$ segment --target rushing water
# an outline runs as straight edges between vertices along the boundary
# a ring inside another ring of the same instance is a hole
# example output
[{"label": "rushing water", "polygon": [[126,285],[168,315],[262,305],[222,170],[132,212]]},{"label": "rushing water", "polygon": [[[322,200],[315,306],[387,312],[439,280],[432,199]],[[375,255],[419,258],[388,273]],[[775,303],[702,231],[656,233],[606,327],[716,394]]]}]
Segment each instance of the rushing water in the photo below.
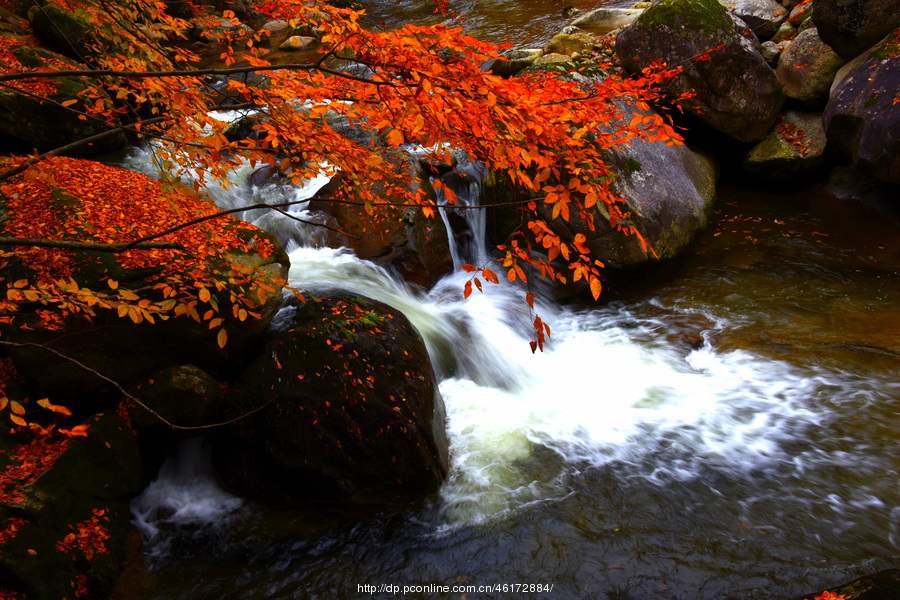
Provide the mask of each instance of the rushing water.
[{"label": "rushing water", "polygon": [[[188,442],[133,507],[136,521],[145,530],[144,563],[148,573],[128,598],[395,598],[398,593],[364,593],[360,586],[552,584],[552,590],[526,594],[535,598],[684,599],[792,598],[893,565],[900,552],[900,452],[896,435],[900,399],[900,217],[822,190],[767,195],[724,187],[712,225],[686,256],[619,290],[612,285],[599,305],[538,303],[538,312],[552,327],[552,340],[545,353],[531,354],[529,317],[522,290],[506,282],[463,300],[464,274],[449,275],[428,293],[414,293],[384,271],[342,249],[327,248],[314,230],[272,215],[244,215],[273,231],[291,249],[291,283],[297,287],[337,287],[380,299],[405,313],[426,339],[446,402],[452,466],[439,493],[418,503],[376,507],[332,506],[273,512],[240,501],[217,488],[201,441]],[[307,198],[324,180],[300,190],[289,187],[248,188],[247,169],[236,171],[234,187],[210,190],[220,205],[230,207]],[[525,594],[468,591],[466,599],[507,598]],[[148,169],[147,156],[136,152],[129,166]],[[460,597],[464,594],[408,593],[413,598]]]}]

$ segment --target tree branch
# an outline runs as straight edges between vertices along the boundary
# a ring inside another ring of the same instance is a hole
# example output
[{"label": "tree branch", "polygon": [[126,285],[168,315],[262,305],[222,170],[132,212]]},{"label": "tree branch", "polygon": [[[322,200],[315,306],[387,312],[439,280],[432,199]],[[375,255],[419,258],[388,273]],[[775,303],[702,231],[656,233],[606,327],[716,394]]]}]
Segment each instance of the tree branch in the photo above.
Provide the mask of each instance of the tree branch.
[{"label": "tree branch", "polygon": [[84,250],[108,253],[118,253],[132,249],[144,250],[149,249],[162,249],[185,250],[182,244],[174,242],[162,242],[154,243],[140,242],[136,244],[122,242],[118,243],[97,243],[66,240],[57,240],[30,238],[6,237],[0,236],[0,245],[41,247],[58,248],[74,250]]},{"label": "tree branch", "polygon": [[146,410],[164,424],[174,430],[191,431],[202,431],[232,424],[261,410],[274,401],[277,396],[274,396],[264,404],[229,421],[200,426],[182,426],[173,424],[141,401],[130,394],[115,381],[105,376],[77,360],[43,344],[33,343],[17,343],[5,341],[0,341],[0,345],[18,348],[37,348],[45,350],[91,374],[103,381],[110,384],[128,399]]},{"label": "tree branch", "polygon": [[212,68],[208,69],[156,71],[123,71],[96,69],[84,70],[44,71],[32,71],[0,75],[0,82],[32,78],[75,77],[95,77],[107,76],[132,78],[197,77],[211,75],[227,75],[281,70],[298,71],[311,71],[315,70],[339,77],[363,83],[379,86],[397,87],[396,83],[388,81],[374,81],[325,67],[315,63],[296,63],[292,64],[264,65],[239,67],[223,69]]}]

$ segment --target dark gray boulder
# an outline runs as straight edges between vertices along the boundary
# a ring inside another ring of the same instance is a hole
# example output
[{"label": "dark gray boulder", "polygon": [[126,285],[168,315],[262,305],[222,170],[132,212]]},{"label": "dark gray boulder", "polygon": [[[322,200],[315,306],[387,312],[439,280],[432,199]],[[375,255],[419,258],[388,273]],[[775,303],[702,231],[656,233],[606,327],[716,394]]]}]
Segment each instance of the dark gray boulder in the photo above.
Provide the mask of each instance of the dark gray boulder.
[{"label": "dark gray boulder", "polygon": [[854,165],[861,171],[883,181],[900,184],[900,103],[897,99],[900,88],[900,42],[893,33],[876,46],[850,63],[838,75],[823,117],[827,139],[854,161]]},{"label": "dark gray boulder", "polygon": [[[616,53],[627,70],[636,74],[660,57],[669,64],[683,66],[683,72],[669,80],[665,87],[674,98],[688,92],[695,92],[696,96],[678,103],[683,109],[708,125],[740,141],[756,141],[764,138],[777,117],[784,100],[782,86],[752,40],[744,36],[737,23],[717,0],[657,0],[616,37]],[[710,51],[709,60],[697,60],[697,56]]]}]

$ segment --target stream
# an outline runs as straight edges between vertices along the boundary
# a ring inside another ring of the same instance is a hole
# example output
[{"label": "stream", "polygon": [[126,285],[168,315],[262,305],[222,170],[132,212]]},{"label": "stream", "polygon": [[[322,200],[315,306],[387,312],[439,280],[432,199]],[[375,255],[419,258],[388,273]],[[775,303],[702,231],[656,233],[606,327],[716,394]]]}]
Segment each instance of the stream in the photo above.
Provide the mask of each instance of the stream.
[{"label": "stream", "polygon": [[[427,293],[416,292],[345,249],[324,248],[318,233],[273,214],[243,216],[285,239],[292,263],[290,283],[299,289],[336,287],[381,300],[405,313],[426,339],[447,408],[452,470],[438,493],[414,503],[370,507],[333,504],[289,511],[267,510],[231,496],[216,485],[202,439],[186,442],[132,508],[144,534],[145,585],[128,596],[135,599],[400,597],[404,585],[501,586],[493,591],[409,592],[411,598],[564,598],[709,600],[759,598],[786,600],[895,565],[900,551],[900,446],[897,442],[900,401],[900,213],[820,187],[778,194],[721,186],[717,211],[708,229],[681,258],[620,289],[610,285],[598,304],[556,303],[539,294],[538,311],[553,333],[545,353],[531,354],[529,316],[522,289],[505,281],[463,300],[464,273],[450,274]],[[209,190],[223,208],[310,196],[324,180],[301,187],[249,188],[246,168],[235,173],[235,187]],[[484,27],[494,39],[520,34],[502,20],[498,15]],[[155,170],[145,154],[135,150],[125,165],[148,172]],[[554,2],[538,3],[556,30],[564,23]],[[389,18],[406,19],[415,2],[402,0]],[[541,584],[531,593],[503,591],[502,585]],[[370,593],[364,586],[398,585],[399,591]],[[531,39],[545,39],[549,24],[544,32],[528,29]]]}]

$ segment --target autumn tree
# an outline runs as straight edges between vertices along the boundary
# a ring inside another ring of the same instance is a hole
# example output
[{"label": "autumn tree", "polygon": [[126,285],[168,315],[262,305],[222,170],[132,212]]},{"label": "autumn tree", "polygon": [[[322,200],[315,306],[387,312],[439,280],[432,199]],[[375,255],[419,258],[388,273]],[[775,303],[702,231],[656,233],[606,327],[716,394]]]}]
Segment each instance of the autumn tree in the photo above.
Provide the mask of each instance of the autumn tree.
[{"label": "autumn tree", "polygon": [[[11,324],[23,311],[40,315],[39,327],[53,327],[75,314],[90,317],[102,308],[137,322],[184,316],[215,329],[220,347],[228,340],[227,318],[256,318],[265,295],[286,282],[261,279],[251,268],[220,264],[215,267],[232,271],[223,307],[202,267],[214,248],[266,248],[267,240],[240,232],[243,227],[201,197],[207,180],[225,182],[228,172],[243,161],[288,172],[295,183],[320,174],[341,174],[333,200],[362,205],[376,228],[385,207],[415,206],[431,217],[437,208],[421,189],[410,187],[410,175],[394,161],[385,159],[385,152],[415,145],[434,149],[433,160],[451,161],[451,148],[504,173],[527,196],[521,203],[523,230],[499,247],[501,267],[510,281],[527,281],[526,264],[546,279],[585,282],[596,299],[599,294],[601,263],[579,239],[565,244],[536,213],[537,202],[551,207],[552,219],[568,220],[574,213],[590,221],[600,213],[618,230],[641,237],[628,223],[625,205],[611,190],[611,174],[604,155],[637,139],[680,141],[666,120],[639,112],[659,97],[654,85],[672,73],[658,66],[635,78],[606,73],[591,77],[539,70],[509,80],[482,68],[488,60],[503,60],[500,47],[464,35],[460,27],[407,25],[394,31],[369,31],[360,24],[361,12],[303,0],[266,1],[253,8],[258,18],[242,23],[228,10],[205,34],[221,48],[217,66],[205,67],[187,42],[189,29],[198,25],[168,13],[166,3],[143,0],[110,3],[97,0],[54,0],[57,9],[71,12],[85,27],[79,38],[68,41],[78,66],[7,66],[0,78],[0,87],[79,114],[78,119],[99,125],[102,132],[41,154],[3,158],[0,189],[9,204],[3,247],[5,297],[0,305],[0,320]],[[120,206],[91,205],[91,191],[82,186],[89,164],[59,157],[123,131],[135,140],[152,140],[160,170],[158,187],[122,197]],[[154,268],[136,285],[123,286],[110,274],[102,287],[86,287],[72,279],[67,264],[78,253],[103,253],[107,267]],[[254,27],[267,19],[281,19],[295,30],[315,35],[315,49],[299,62],[275,65],[269,59],[268,30]],[[252,117],[254,136],[236,140],[211,110],[228,107]],[[52,80],[80,78],[86,84],[75,100],[54,101]],[[465,289],[466,296],[484,280],[497,283],[498,277],[488,264],[463,267],[473,275]],[[62,222],[52,211],[53,202],[79,202],[78,219]],[[368,132],[367,143],[344,136],[334,124],[339,121]],[[534,348],[541,347],[549,330],[536,314]],[[449,203],[456,202],[451,189],[443,189]]]}]

